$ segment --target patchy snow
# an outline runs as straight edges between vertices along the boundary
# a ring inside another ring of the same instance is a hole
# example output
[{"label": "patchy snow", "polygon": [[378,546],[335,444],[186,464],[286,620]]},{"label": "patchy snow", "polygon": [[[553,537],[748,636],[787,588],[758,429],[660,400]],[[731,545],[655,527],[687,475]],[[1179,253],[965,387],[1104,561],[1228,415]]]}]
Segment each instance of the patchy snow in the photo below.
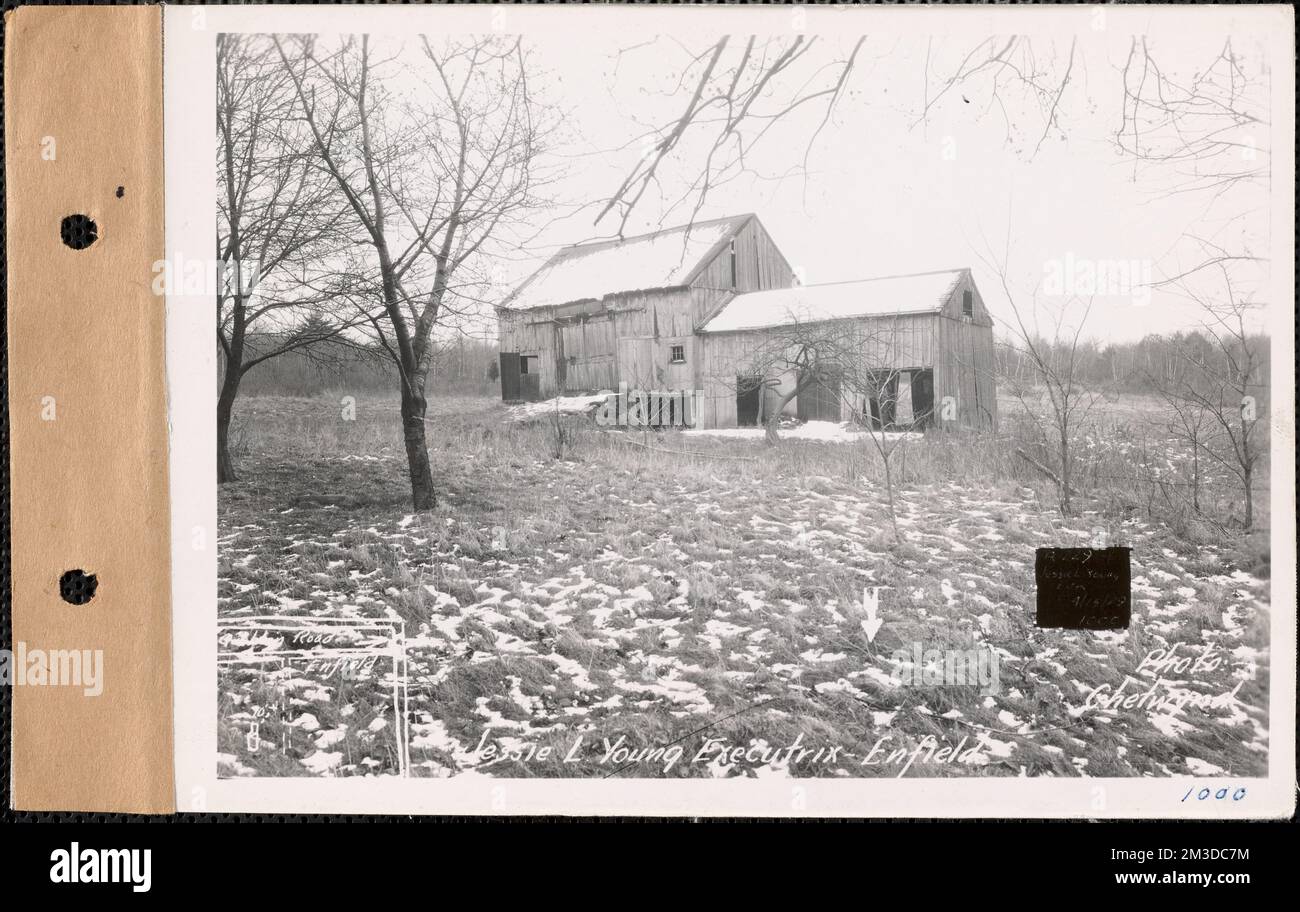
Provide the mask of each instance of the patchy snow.
[{"label": "patchy snow", "polygon": [[[1071,529],[1028,487],[914,482],[894,492],[901,522],[915,547],[902,574],[881,547],[884,491],[852,465],[840,472],[836,448],[795,444],[808,458],[782,487],[762,486],[732,463],[704,463],[696,473],[647,475],[611,464],[609,473],[514,452],[465,472],[509,471],[532,485],[527,502],[492,503],[490,513],[414,515],[399,507],[336,518],[315,509],[246,511],[238,498],[222,518],[222,615],[285,613],[323,619],[406,619],[412,774],[440,777],[496,773],[475,750],[485,732],[503,750],[569,743],[583,734],[592,748],[611,723],[642,718],[659,743],[708,725],[761,695],[790,700],[746,715],[744,743],[787,744],[808,725],[857,724],[906,743],[930,734],[950,745],[977,732],[982,745],[968,761],[997,776],[1244,775],[1267,767],[1268,586],[1223,560],[1203,562],[1159,546],[1175,537],[1135,522],[1123,526],[1134,547],[1134,628],[1129,634],[1032,630],[1033,548],[1056,541],[1087,542],[1086,528]],[[397,773],[391,666],[386,662],[348,682],[315,669],[223,668],[223,776],[276,775],[280,750],[247,751],[242,745],[258,707],[285,721],[282,752],[298,763],[294,775],[377,775]],[[861,630],[860,591],[889,581],[881,602],[886,634],[948,648],[992,650],[1001,665],[1005,694],[956,687],[939,697],[896,680],[888,646],[868,644]],[[1141,670],[1175,647],[1169,659],[1203,664],[1168,671],[1150,701],[1101,709],[1100,701],[1144,694],[1154,681]],[[697,774],[781,776],[789,769],[752,760],[693,770]],[[820,422],[786,436],[862,437],[865,430]],[[722,451],[760,447],[761,428],[723,432]],[[530,776],[575,773],[554,757],[528,760]],[[507,548],[481,546],[498,521],[515,529]],[[529,405],[537,412],[600,400],[597,396]],[[595,756],[582,756],[583,774],[600,774]]]},{"label": "patchy snow", "polygon": [[317,748],[322,750],[336,745],[340,743],[345,739],[347,731],[347,726],[343,725],[338,728],[329,730],[323,730],[317,733],[314,740]]},{"label": "patchy snow", "polygon": [[304,731],[309,732],[317,731],[321,726],[315,715],[304,713],[288,724],[294,727],[300,728]]},{"label": "patchy snow", "polygon": [[330,752],[318,750],[300,762],[318,775],[323,775],[337,768],[341,763],[343,756],[342,752]]},{"label": "patchy snow", "polygon": [[605,401],[609,393],[575,396],[562,396],[542,401],[523,404],[511,407],[508,411],[511,418],[515,420],[522,420],[553,415],[558,410],[562,414],[581,414]]},{"label": "patchy snow", "polygon": [[1194,775],[1201,776],[1217,776],[1226,775],[1226,771],[1222,768],[1212,763],[1193,757],[1186,758],[1186,764],[1188,768]]},{"label": "patchy snow", "polygon": [[[832,442],[852,442],[866,439],[868,431],[847,422],[809,421],[799,425],[779,430],[782,439],[814,440]],[[765,438],[766,430],[762,427],[713,428],[693,428],[684,430],[683,434],[741,439],[758,440]],[[909,437],[919,439],[923,436],[913,432],[885,432],[886,442]]]}]

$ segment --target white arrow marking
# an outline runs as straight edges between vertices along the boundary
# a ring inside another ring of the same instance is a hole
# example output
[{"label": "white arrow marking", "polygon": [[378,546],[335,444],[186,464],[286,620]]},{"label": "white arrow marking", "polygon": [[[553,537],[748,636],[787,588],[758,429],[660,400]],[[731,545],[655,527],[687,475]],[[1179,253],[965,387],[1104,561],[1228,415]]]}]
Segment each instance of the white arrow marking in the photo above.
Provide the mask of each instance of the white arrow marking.
[{"label": "white arrow marking", "polygon": [[879,607],[879,596],[881,589],[887,589],[892,587],[877,586],[869,588],[864,586],[863,595],[863,603],[868,618],[860,623],[867,637],[869,642],[873,642],[875,637],[884,624],[883,620],[878,617]]}]

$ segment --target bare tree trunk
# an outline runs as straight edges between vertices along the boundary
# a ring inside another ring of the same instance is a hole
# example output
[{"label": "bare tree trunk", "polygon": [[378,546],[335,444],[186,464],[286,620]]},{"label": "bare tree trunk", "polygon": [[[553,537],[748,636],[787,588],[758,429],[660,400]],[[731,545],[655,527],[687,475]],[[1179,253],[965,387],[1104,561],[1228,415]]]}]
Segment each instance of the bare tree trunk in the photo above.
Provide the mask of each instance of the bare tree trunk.
[{"label": "bare tree trunk", "polygon": [[1201,511],[1199,494],[1201,477],[1199,465],[1199,459],[1200,443],[1197,437],[1193,435],[1192,444],[1192,450],[1193,468],[1192,483],[1193,505],[1195,512],[1200,513]]},{"label": "bare tree trunk", "polygon": [[1071,460],[1068,424],[1063,420],[1060,425],[1060,445],[1061,479],[1059,499],[1061,512],[1064,517],[1072,514]]},{"label": "bare tree trunk", "polygon": [[[898,529],[894,499],[893,480],[889,457],[882,447],[880,451],[884,467],[887,501],[895,544],[901,544],[901,537]],[[882,429],[881,434],[885,434]]]},{"label": "bare tree trunk", "polygon": [[[765,443],[770,446],[780,442],[778,426],[785,409],[789,403],[811,383],[811,379],[797,381],[795,388],[784,396],[772,411],[765,424]],[[760,410],[766,398],[760,388]]]},{"label": "bare tree trunk", "polygon": [[1249,461],[1244,465],[1242,474],[1243,486],[1243,492],[1245,501],[1244,508],[1244,527],[1247,532],[1252,531],[1254,514],[1252,481],[1253,477],[1253,464]]},{"label": "bare tree trunk", "polygon": [[238,480],[229,447],[229,432],[233,410],[243,373],[244,350],[246,329],[243,299],[237,294],[232,300],[233,308],[229,342],[218,330],[218,338],[223,344],[224,364],[217,406],[217,447],[218,483],[222,484]]},{"label": "bare tree trunk", "polygon": [[426,421],[427,400],[422,391],[423,383],[420,382],[421,391],[402,391],[401,412],[404,440],[408,462],[408,467],[414,510],[419,511],[432,510],[436,505],[436,501],[426,434]]},{"label": "bare tree trunk", "polygon": [[781,413],[781,409],[776,409],[768,418],[765,424],[765,444],[770,446],[778,444],[780,440],[778,428]]},{"label": "bare tree trunk", "polygon": [[219,395],[217,406],[217,455],[218,483],[223,484],[239,480],[229,450],[229,431],[234,403],[238,392],[240,377],[239,371],[227,369]]}]

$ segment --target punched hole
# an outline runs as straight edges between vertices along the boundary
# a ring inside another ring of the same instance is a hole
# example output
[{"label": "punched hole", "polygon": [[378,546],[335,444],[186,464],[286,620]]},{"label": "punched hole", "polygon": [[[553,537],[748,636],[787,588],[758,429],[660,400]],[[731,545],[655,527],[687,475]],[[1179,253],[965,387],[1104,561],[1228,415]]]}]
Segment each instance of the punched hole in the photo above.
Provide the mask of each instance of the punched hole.
[{"label": "punched hole", "polygon": [[124,196],[124,186],[117,186],[115,193],[116,197],[120,199]]},{"label": "punched hole", "polygon": [[93,244],[97,239],[97,225],[93,220],[83,214],[75,214],[64,217],[61,223],[60,234],[63,243],[74,250],[82,250]]},{"label": "punched hole", "polygon": [[97,577],[93,574],[88,574],[79,568],[65,572],[60,578],[59,585],[61,598],[68,603],[75,605],[83,605],[87,603],[94,597],[98,584]]}]

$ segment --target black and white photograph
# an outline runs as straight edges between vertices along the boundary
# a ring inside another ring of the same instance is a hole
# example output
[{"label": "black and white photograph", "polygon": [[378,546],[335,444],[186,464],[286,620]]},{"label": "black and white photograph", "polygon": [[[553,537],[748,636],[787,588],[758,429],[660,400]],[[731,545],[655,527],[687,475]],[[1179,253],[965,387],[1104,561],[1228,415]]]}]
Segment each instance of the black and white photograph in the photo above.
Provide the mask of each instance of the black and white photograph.
[{"label": "black and white photograph", "polygon": [[[174,507],[178,676],[202,680],[178,706],[178,743],[225,794],[261,780],[328,782],[331,796],[368,781],[443,780],[504,803],[491,780],[700,780],[681,807],[708,813],[710,792],[761,779],[784,788],[776,814],[807,811],[795,782],[961,780],[973,793],[993,780],[1072,781],[1061,815],[1245,813],[1282,756],[1275,728],[1293,709],[1293,600],[1274,606],[1272,556],[1280,540],[1294,557],[1290,263],[1291,107],[1290,40],[1265,8],[640,9],[377,9],[168,9],[168,193],[168,256],[154,276],[188,342],[168,341],[174,442],[173,492],[200,505]],[[1142,797],[1115,801],[1105,784],[1124,780]]]}]

